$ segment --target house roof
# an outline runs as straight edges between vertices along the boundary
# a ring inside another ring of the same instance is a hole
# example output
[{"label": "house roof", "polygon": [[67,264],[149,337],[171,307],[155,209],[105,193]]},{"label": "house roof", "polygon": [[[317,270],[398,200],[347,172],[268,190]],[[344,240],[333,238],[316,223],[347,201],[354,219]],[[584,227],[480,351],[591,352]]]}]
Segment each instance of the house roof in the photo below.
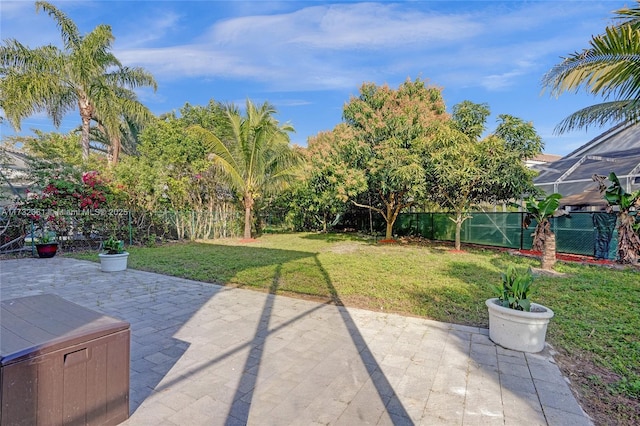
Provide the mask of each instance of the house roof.
[{"label": "house roof", "polygon": [[529,160],[529,161],[536,162],[549,163],[554,162],[561,159],[562,157],[561,155],[542,153],[537,155],[530,159]]},{"label": "house roof", "polygon": [[564,207],[569,206],[575,207],[590,206],[605,207],[607,203],[599,189],[595,186],[592,188],[588,189],[581,193],[574,194],[567,197],[563,197],[560,201],[560,207]]},{"label": "house roof", "polygon": [[593,139],[574,151],[557,161],[533,166],[540,173],[534,180],[535,185],[548,193],[558,192],[565,197],[582,194],[594,187],[593,175],[608,176],[611,172],[615,173],[628,191],[640,188],[640,125],[625,123],[616,126]]}]

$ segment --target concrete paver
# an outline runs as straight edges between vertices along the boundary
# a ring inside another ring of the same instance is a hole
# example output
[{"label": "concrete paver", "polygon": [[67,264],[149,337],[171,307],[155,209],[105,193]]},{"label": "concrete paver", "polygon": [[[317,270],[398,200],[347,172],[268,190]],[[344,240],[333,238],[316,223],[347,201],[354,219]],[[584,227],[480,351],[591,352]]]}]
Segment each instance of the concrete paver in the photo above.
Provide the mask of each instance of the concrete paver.
[{"label": "concrete paver", "polygon": [[526,354],[501,348],[488,340],[488,330],[319,303],[208,284],[134,270],[103,274],[96,263],[56,257],[49,259],[0,260],[0,299],[7,299],[50,292],[78,304],[131,323],[130,419],[124,425],[361,425],[491,425],[495,424],[588,425],[593,424],[577,403],[549,352]]}]

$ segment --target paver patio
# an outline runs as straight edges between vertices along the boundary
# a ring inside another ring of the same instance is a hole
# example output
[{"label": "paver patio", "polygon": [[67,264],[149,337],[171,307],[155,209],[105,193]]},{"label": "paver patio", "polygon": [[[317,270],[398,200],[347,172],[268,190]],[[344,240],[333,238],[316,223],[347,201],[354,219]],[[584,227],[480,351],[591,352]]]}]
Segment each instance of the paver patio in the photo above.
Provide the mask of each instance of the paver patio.
[{"label": "paver patio", "polygon": [[548,349],[538,354],[525,354],[500,348],[489,341],[487,329],[454,325],[416,318],[331,305],[209,284],[134,270],[104,274],[97,263],[57,257],[47,259],[0,260],[0,296],[2,300],[49,292],[86,307],[131,323],[130,418],[125,425],[357,425],[366,424],[389,425],[588,425],[592,424],[576,401]]}]

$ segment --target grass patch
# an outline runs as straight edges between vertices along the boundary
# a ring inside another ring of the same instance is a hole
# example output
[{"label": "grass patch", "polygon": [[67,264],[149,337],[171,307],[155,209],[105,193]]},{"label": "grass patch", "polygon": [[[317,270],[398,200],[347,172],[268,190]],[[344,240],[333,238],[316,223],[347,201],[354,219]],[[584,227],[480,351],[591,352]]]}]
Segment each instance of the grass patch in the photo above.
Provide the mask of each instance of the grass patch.
[{"label": "grass patch", "polygon": [[[484,301],[493,296],[488,283],[499,283],[501,273],[511,262],[522,268],[539,265],[539,261],[492,250],[472,249],[463,253],[452,253],[446,245],[376,244],[374,240],[341,234],[302,234],[267,234],[254,243],[241,243],[237,240],[169,244],[153,248],[130,247],[129,267],[202,281],[322,300],[373,310],[425,317],[440,321],[484,327],[488,327],[488,314]],[[553,309],[556,315],[549,325],[548,339],[560,353],[561,364],[582,396],[583,407],[599,422],[625,424],[640,423],[640,305],[640,275],[637,271],[571,264],[558,264],[555,270],[565,273],[564,277],[538,276],[535,281],[532,299]],[[74,257],[96,260],[95,253],[74,255]]]}]

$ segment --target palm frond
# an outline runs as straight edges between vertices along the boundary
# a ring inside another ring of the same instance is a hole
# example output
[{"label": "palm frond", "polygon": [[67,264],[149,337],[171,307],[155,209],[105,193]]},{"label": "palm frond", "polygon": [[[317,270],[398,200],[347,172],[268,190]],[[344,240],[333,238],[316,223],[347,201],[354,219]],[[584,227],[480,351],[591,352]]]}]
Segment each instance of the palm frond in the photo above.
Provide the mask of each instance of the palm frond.
[{"label": "palm frond", "polygon": [[634,98],[640,97],[640,30],[635,30],[630,25],[617,28],[607,28],[605,34],[593,37],[591,41],[591,48],[571,55],[554,67],[543,77],[542,84],[544,88],[550,88],[552,96],[557,96],[566,91],[572,91],[576,92],[581,88],[592,94],[606,97],[613,96],[617,99]]},{"label": "palm frond", "polygon": [[190,135],[207,147],[207,149],[211,154],[211,160],[217,168],[223,171],[228,178],[229,183],[238,191],[242,191],[245,185],[245,181],[241,172],[242,168],[235,159],[231,152],[219,138],[209,130],[205,129],[198,125],[192,125],[188,130]]},{"label": "palm frond", "polygon": [[635,100],[622,100],[602,103],[584,108],[572,114],[561,121],[554,130],[554,133],[561,134],[569,131],[593,126],[602,127],[609,124],[616,124],[622,122],[638,122],[640,118],[640,102]]},{"label": "palm frond", "polygon": [[56,23],[60,30],[64,45],[66,49],[72,49],[77,46],[81,39],[79,31],[75,23],[62,12],[50,3],[42,1],[37,1],[35,4],[37,13],[42,9],[51,17],[56,21]]}]

